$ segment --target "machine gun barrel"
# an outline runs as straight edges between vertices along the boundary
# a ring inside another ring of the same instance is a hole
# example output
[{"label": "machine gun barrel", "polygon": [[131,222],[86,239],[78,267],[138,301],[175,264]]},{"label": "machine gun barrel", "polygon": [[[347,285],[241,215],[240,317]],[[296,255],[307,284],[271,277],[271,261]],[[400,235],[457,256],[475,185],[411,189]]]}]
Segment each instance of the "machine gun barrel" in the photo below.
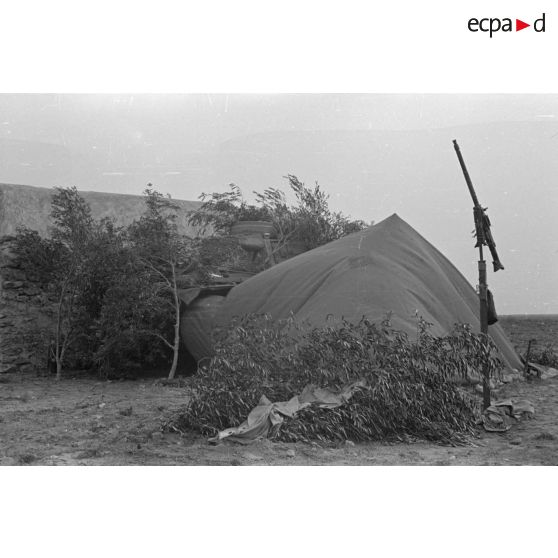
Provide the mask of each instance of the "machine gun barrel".
[{"label": "machine gun barrel", "polygon": [[486,208],[482,208],[478,199],[471,180],[459,147],[456,140],[453,140],[453,144],[463,173],[471,196],[474,204],[474,217],[477,242],[476,246],[479,247],[483,245],[487,245],[491,253],[493,260],[493,264],[494,272],[505,269],[500,261],[496,249],[496,245],[493,239],[490,229],[490,221],[486,212]]},{"label": "machine gun barrel", "polygon": [[454,147],[464,176],[475,207],[480,208],[481,207],[477,197],[470,177],[463,158],[459,147],[456,140],[453,140]]}]

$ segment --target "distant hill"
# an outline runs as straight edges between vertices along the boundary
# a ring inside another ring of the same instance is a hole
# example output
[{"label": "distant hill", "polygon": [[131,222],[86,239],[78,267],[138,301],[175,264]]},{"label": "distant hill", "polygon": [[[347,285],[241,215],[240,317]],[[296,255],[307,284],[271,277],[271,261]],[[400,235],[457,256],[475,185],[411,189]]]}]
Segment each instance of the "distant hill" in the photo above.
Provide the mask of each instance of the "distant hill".
[{"label": "distant hill", "polygon": [[[50,218],[52,189],[21,185],[7,184],[0,183],[0,236],[13,234],[18,226],[26,226],[37,231],[43,235],[48,235],[48,230],[51,224]],[[99,219],[105,217],[113,218],[118,226],[126,225],[139,218],[145,207],[143,196],[94,192],[79,192],[91,207],[94,218]],[[179,207],[177,223],[181,234],[192,235],[196,233],[196,229],[187,224],[187,213],[198,208],[202,202],[179,200],[172,200]]]}]

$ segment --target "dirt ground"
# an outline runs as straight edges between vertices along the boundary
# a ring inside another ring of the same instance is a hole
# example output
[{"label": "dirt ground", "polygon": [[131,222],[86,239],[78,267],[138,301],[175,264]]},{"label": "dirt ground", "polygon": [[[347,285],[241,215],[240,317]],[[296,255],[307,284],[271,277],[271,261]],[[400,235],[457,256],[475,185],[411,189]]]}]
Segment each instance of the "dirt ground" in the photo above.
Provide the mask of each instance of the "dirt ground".
[{"label": "dirt ground", "polygon": [[[516,424],[507,433],[501,434],[483,432],[466,447],[448,447],[425,442],[346,444],[333,448],[324,448],[317,445],[276,443],[260,441],[247,445],[227,443],[212,445],[201,437],[162,432],[162,424],[187,402],[187,388],[167,385],[156,379],[117,381],[100,381],[91,378],[65,379],[57,383],[53,379],[13,374],[0,376],[0,465],[340,465],[558,465],[558,377],[545,380],[519,381],[508,384],[497,394],[501,398],[529,399],[535,406],[535,417]],[[500,321],[519,351],[523,353],[528,338],[537,338],[541,344],[554,342],[558,336],[558,316],[540,318],[505,318]]]},{"label": "dirt ground", "polygon": [[11,375],[0,378],[0,465],[330,465],[558,465],[558,378],[516,382],[507,385],[500,395],[530,400],[536,406],[535,418],[515,424],[506,434],[483,433],[468,447],[446,447],[424,442],[388,444],[383,443],[347,444],[334,448],[323,448],[317,445],[276,443],[260,441],[247,445],[226,443],[212,445],[202,438],[161,432],[161,426],[166,418],[185,403],[185,388],[163,385],[158,380],[140,381],[102,382],[89,379],[67,379],[57,383],[49,379],[24,377]]}]

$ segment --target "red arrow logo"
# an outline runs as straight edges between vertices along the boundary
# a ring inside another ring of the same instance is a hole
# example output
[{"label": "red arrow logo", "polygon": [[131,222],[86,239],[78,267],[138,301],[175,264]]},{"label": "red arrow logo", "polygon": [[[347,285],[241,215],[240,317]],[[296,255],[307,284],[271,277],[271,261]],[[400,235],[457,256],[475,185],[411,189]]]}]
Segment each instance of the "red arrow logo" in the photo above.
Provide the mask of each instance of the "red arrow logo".
[{"label": "red arrow logo", "polygon": [[530,26],[531,25],[522,21],[523,20],[516,19],[516,31],[519,31],[526,28]]}]

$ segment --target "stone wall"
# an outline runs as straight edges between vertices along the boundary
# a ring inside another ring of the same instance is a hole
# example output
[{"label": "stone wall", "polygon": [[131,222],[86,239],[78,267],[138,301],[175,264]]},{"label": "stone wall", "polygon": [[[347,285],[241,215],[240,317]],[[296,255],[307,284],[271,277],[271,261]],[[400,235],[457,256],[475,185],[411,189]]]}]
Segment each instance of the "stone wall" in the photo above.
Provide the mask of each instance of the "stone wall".
[{"label": "stone wall", "polygon": [[12,248],[14,243],[14,238],[9,236],[0,237],[0,373],[19,371],[25,372],[30,371],[40,372],[46,369],[46,363],[49,332],[53,331],[53,320],[52,303],[45,299],[37,281],[26,277],[23,271],[16,264]]}]

